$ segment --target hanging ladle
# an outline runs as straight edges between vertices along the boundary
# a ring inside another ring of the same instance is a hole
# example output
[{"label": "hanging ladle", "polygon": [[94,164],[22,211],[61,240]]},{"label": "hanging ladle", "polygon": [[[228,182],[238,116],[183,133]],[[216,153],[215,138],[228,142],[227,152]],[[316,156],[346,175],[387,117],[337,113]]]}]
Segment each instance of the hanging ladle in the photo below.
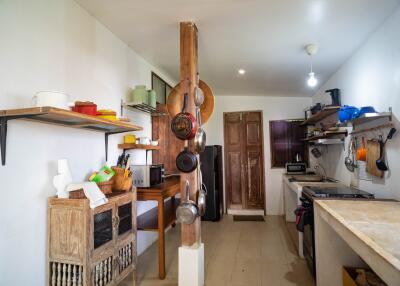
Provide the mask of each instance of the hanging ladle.
[{"label": "hanging ladle", "polygon": [[387,136],[386,140],[384,142],[381,138],[379,141],[380,145],[380,158],[376,161],[376,165],[379,170],[383,171],[387,171],[388,169],[388,167],[385,161],[385,157],[384,150],[385,144],[387,143],[388,139],[392,139],[393,136],[396,131],[396,129],[395,128],[391,128],[388,135]]}]

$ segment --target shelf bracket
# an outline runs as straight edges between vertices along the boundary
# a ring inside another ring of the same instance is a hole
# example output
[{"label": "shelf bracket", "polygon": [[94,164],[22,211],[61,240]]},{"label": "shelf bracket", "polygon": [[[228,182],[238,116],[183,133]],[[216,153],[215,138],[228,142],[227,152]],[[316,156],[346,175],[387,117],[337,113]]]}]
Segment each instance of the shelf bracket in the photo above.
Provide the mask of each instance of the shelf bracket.
[{"label": "shelf bracket", "polygon": [[1,123],[0,130],[0,142],[1,154],[1,158],[2,166],[5,166],[6,160],[6,148],[7,130],[7,126],[8,120],[6,117],[2,117],[1,119],[0,117],[0,125]]},{"label": "shelf bracket", "polygon": [[108,141],[110,133],[105,133],[105,158],[107,162],[108,158],[108,145],[109,139]]}]

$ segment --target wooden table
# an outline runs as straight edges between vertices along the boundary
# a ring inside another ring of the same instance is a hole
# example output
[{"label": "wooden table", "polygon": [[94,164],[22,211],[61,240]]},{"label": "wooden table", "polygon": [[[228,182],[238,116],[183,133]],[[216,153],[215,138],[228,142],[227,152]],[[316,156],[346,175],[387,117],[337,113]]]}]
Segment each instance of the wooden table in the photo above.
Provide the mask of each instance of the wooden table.
[{"label": "wooden table", "polygon": [[[158,207],[150,210],[143,214],[137,217],[138,230],[147,231],[157,231],[159,235],[159,239],[158,243],[159,249],[159,278],[164,280],[166,275],[165,270],[165,230],[169,225],[175,226],[176,218],[175,212],[176,208],[179,203],[175,200],[175,195],[180,193],[180,180],[179,176],[167,178],[165,182],[159,186],[148,188],[137,188],[137,201],[146,201],[153,200],[158,202]],[[172,198],[166,202],[164,201],[168,198]]]}]

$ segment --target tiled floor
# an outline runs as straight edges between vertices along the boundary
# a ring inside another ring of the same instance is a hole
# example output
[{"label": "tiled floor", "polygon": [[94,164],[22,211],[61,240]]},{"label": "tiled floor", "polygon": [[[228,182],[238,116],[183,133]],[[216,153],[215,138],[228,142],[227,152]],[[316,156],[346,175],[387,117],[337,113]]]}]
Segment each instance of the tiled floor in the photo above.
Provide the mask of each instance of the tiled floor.
[{"label": "tiled floor", "polygon": [[[282,218],[275,216],[267,216],[265,222],[234,222],[231,216],[224,216],[223,220],[217,223],[209,222],[202,222],[202,235],[205,246],[205,286],[313,286],[314,282],[303,259],[298,258]],[[144,254],[139,257],[138,266],[138,280],[140,286],[177,285],[178,265],[178,249],[180,242],[180,231],[178,227],[168,232],[166,239],[166,260],[167,276],[164,281],[158,279],[158,263],[157,244],[152,245]],[[132,278],[128,277],[121,285],[125,286],[132,285]]]}]

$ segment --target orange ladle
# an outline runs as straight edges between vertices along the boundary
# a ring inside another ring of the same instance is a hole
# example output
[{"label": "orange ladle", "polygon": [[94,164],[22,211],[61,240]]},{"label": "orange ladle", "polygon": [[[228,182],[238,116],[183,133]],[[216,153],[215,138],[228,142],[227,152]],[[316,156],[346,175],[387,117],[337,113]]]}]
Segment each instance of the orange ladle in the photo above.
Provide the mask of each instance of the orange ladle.
[{"label": "orange ladle", "polygon": [[358,161],[366,161],[367,153],[365,142],[365,140],[363,136],[362,139],[362,147],[361,147],[357,150],[356,157]]}]

